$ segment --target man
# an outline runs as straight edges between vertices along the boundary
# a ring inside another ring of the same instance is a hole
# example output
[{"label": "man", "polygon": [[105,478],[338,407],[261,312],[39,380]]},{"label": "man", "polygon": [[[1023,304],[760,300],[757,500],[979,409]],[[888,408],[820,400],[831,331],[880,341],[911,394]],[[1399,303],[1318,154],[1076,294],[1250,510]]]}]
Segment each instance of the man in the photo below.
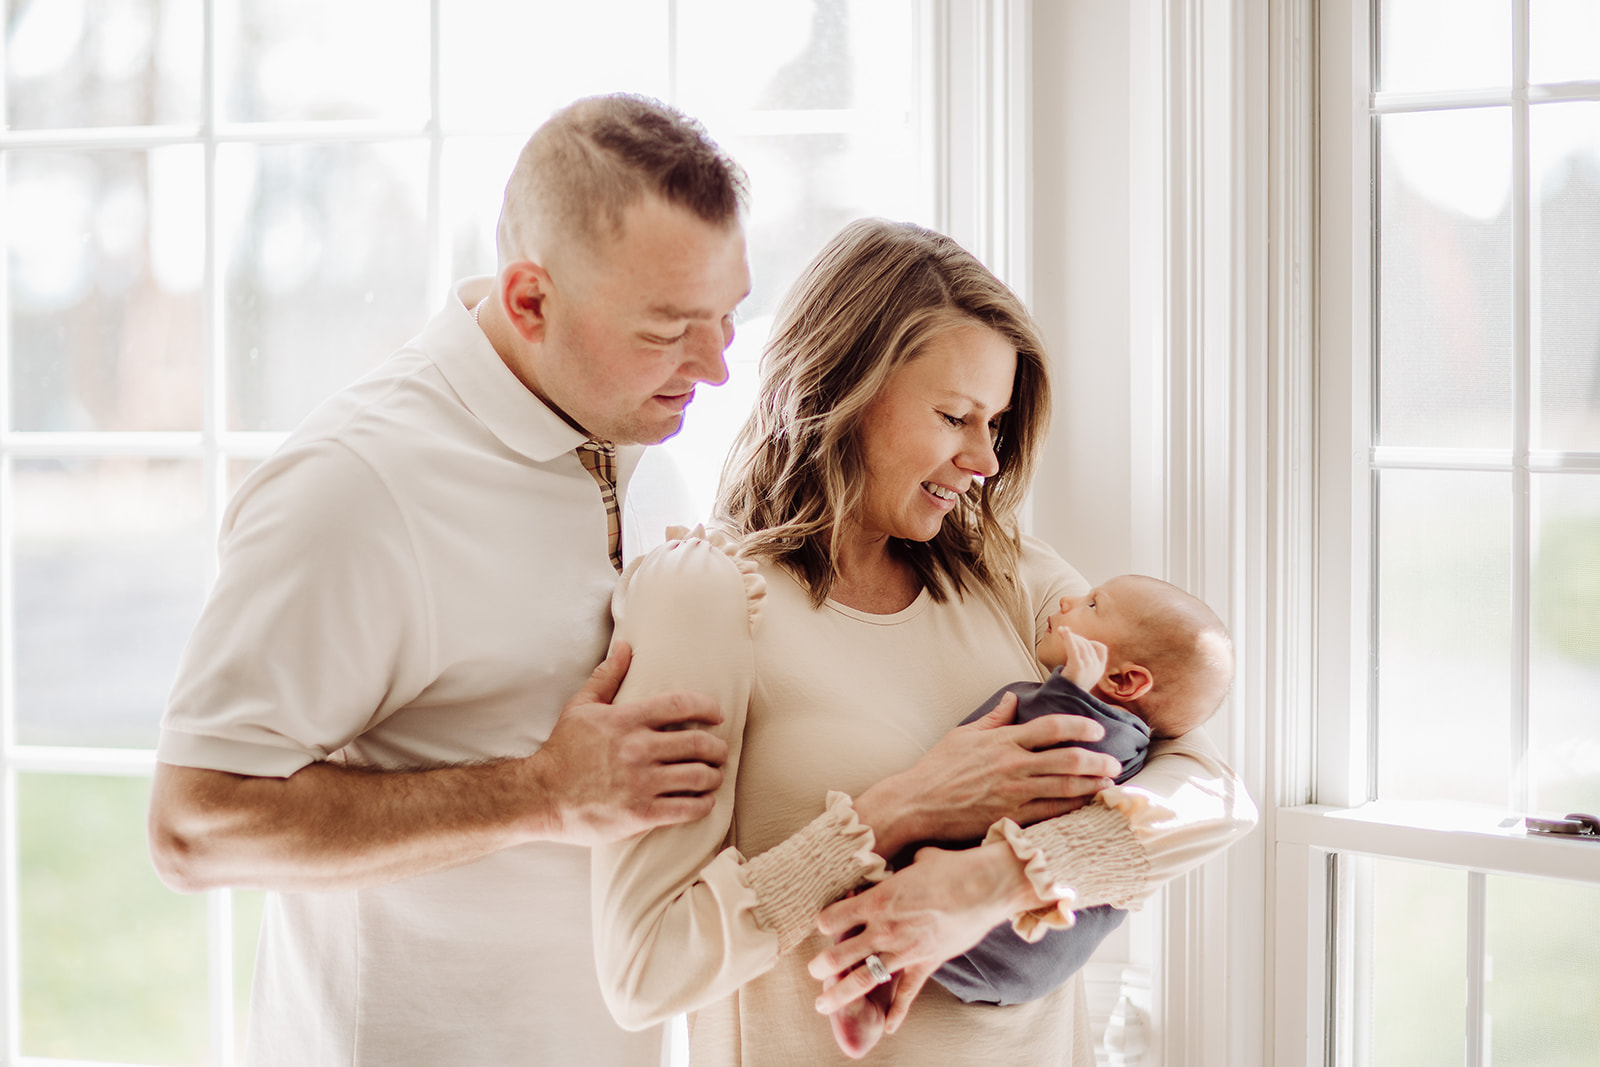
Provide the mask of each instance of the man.
[{"label": "man", "polygon": [[733,310],[750,289],[742,229],[743,175],[696,124],[662,105],[630,96],[584,99],[552,117],[527,144],[508,183],[498,236],[499,275],[463,282],[419,336],[376,371],[321,406],[241,488],[223,520],[220,577],[185,654],[163,728],[150,811],[151,852],[163,880],[182,892],[234,885],[270,889],[251,1014],[250,1061],[260,1064],[659,1064],[660,1036],[617,1029],[597,993],[589,928],[587,846],[709,813],[726,746],[701,728],[721,721],[714,702],[691,693],[620,706],[609,703],[628,664],[624,647],[592,671],[610,639],[609,598],[619,564],[616,510],[643,445],[675,434],[698,383],[722,384]]}]

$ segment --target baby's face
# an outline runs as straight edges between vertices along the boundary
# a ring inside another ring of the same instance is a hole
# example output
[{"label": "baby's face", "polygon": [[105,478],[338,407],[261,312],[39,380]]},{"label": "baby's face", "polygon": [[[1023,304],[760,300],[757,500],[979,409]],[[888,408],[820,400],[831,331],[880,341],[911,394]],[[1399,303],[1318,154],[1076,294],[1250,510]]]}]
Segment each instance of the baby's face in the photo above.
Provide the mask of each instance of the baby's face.
[{"label": "baby's face", "polygon": [[1060,666],[1067,657],[1066,636],[1059,631],[1066,630],[1107,646],[1108,660],[1114,661],[1141,618],[1147,614],[1154,591],[1134,576],[1119,576],[1079,597],[1061,597],[1059,611],[1048,618],[1049,632],[1040,645],[1040,660],[1050,666]]}]

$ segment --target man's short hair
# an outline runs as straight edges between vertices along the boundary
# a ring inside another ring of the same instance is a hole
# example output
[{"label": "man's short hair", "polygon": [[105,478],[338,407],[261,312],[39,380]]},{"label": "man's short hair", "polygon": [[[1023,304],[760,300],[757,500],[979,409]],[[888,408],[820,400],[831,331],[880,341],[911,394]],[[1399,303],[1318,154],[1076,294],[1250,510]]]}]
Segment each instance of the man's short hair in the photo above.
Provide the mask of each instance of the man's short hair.
[{"label": "man's short hair", "polygon": [[551,246],[571,241],[598,243],[620,234],[626,209],[651,194],[686,209],[709,223],[730,224],[747,203],[747,179],[742,169],[711,138],[697,121],[658,101],[639,95],[615,94],[581,99],[556,112],[536,131],[524,147],[508,181],[497,233],[499,266],[535,256],[548,257]]}]

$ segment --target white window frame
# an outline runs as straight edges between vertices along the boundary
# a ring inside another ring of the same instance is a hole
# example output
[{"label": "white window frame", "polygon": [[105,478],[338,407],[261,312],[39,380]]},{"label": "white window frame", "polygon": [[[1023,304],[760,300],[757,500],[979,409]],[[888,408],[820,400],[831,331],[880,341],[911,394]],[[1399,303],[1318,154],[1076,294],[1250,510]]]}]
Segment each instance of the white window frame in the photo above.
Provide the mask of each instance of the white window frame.
[{"label": "white window frame", "polygon": [[[1366,804],[1369,794],[1368,655],[1371,515],[1369,449],[1371,279],[1368,39],[1371,13],[1367,0],[1127,0],[1114,15],[1092,0],[1063,0],[1070,33],[1049,39],[1060,54],[1036,61],[1036,81],[1054,67],[1086,68],[1112,124],[1130,132],[1121,140],[1086,119],[1056,124],[1050,93],[1034,93],[1040,130],[1069,127],[1106,178],[1073,170],[1038,181],[1035,210],[1047,235],[1035,258],[1054,267],[1054,244],[1084,235],[1130,248],[1121,285],[1102,285],[1104,252],[1066,253],[1066,271],[1036,270],[1036,301],[1065,376],[1092,395],[1058,394],[1056,403],[1098,435],[1075,438],[1085,456],[1054,448],[1044,478],[1071,491],[1066,509],[1037,502],[1042,531],[1092,574],[1144,569],[1180,581],[1218,608],[1236,636],[1239,670],[1232,700],[1209,727],[1263,811],[1260,831],[1160,894],[1150,957],[1154,1045],[1130,1064],[1247,1067],[1348,1063],[1351,927],[1349,878],[1327,862],[1338,851],[1448,865],[1466,871],[1478,902],[1486,872],[1600,883],[1600,850],[1589,844],[1528,840],[1473,812]],[[1055,199],[1079,200],[1088,228],[1051,227]],[[1128,40],[1125,55],[1099,33],[1108,22]],[[1128,471],[1102,477],[1122,448]],[[1088,501],[1087,518],[1072,515],[1071,500]]]},{"label": "white window frame", "polygon": [[[1297,148],[1303,159],[1317,159],[1316,305],[1316,369],[1301,382],[1314,393],[1314,407],[1299,400],[1299,411],[1315,414],[1315,594],[1309,662],[1316,679],[1301,727],[1314,745],[1279,747],[1283,787],[1270,823],[1275,849],[1273,970],[1277,992],[1272,1043],[1274,1064],[1350,1065],[1362,1020],[1354,974],[1364,948],[1353,933],[1362,923],[1351,865],[1336,862],[1340,853],[1444,865],[1466,873],[1468,905],[1467,1065],[1479,1067],[1484,1061],[1485,887],[1488,873],[1600,885],[1600,850],[1586,843],[1532,839],[1500,821],[1527,809],[1526,781],[1514,781],[1504,807],[1374,802],[1369,653],[1373,541],[1372,472],[1393,458],[1371,447],[1373,281],[1371,115],[1418,104],[1372,96],[1369,64],[1373,11],[1371,0],[1320,0],[1315,27],[1319,140]],[[1529,300],[1527,151],[1524,136],[1513,167],[1514,334],[1519,434],[1513,465],[1526,478]],[[1526,131],[1526,33],[1514,37],[1514,87],[1497,95],[1516,105],[1513,122]],[[1525,744],[1525,708],[1513,713],[1513,742]],[[1517,25],[1526,27],[1528,0],[1515,0]],[[1526,512],[1516,550],[1526,564]],[[1294,775],[1310,770],[1309,788]]]},{"label": "white window frame", "polygon": [[[428,208],[429,293],[442,293],[449,282],[440,171],[446,132],[440,114],[439,0],[430,2],[430,116],[421,127],[361,122],[232,125],[220,122],[213,90],[216,40],[215,0],[203,0],[204,40],[202,119],[198,125],[51,131],[0,131],[0,177],[10,149],[147,148],[198,143],[205,152],[206,217],[204,394],[202,427],[198,432],[57,433],[13,431],[8,404],[0,403],[0,763],[0,1001],[4,1006],[3,1062],[35,1067],[65,1062],[21,1055],[16,781],[19,773],[143,776],[153,773],[154,751],[18,745],[15,728],[14,600],[11,582],[13,518],[12,458],[122,455],[199,460],[204,466],[208,527],[216,530],[228,496],[228,460],[263,458],[287,435],[226,431],[220,422],[224,404],[221,270],[215,194],[217,147],[234,142],[346,143],[365,140],[426,139],[430,149]],[[972,250],[1027,299],[1030,283],[1030,1],[1026,0],[917,0],[919,78],[929,107],[922,116],[923,164],[932,179],[937,224]],[[220,890],[207,893],[210,1063],[218,1067],[235,1064],[232,892]],[[10,382],[9,336],[0,330],[0,382]],[[0,317],[7,311],[6,260],[0,256]],[[670,41],[677,4],[667,0]]]},{"label": "white window frame", "polygon": [[[1035,303],[1066,379],[1089,389],[1056,395],[1068,418],[1094,429],[1064,450],[1058,427],[1041,481],[1069,488],[1065,508],[1038,500],[1039,530],[1091,574],[1142,570],[1178,581],[1217,607],[1236,636],[1239,669],[1232,699],[1209,728],[1263,811],[1260,831],[1158,895],[1152,943],[1133,947],[1148,958],[1153,1046],[1126,1064],[1236,1066],[1348,1063],[1348,986],[1351,915],[1330,916],[1353,896],[1327,858],[1338,851],[1447,864],[1475,874],[1498,872],[1600,883],[1600,850],[1586,844],[1526,840],[1470,813],[1369,805],[1368,685],[1370,294],[1368,0],[1130,0],[1112,13],[1092,0],[1066,0],[1043,24],[1068,23],[1047,45],[1060,53],[1035,61],[1036,85],[1055,67],[1082,68],[1113,135],[1058,101],[1038,90],[1032,104],[1044,137],[1065,126],[1077,138],[1068,151],[1094,157],[1093,172],[1049,170],[1050,144],[1037,150],[1036,221],[1046,235],[1036,249]],[[1055,245],[1087,235],[1128,246],[1126,266],[1102,251],[1065,252],[1066,270],[1055,272]],[[1082,226],[1075,233],[1050,214],[1057,198]],[[1106,286],[1103,260],[1126,277]],[[1104,477],[1122,449],[1128,468]]]}]

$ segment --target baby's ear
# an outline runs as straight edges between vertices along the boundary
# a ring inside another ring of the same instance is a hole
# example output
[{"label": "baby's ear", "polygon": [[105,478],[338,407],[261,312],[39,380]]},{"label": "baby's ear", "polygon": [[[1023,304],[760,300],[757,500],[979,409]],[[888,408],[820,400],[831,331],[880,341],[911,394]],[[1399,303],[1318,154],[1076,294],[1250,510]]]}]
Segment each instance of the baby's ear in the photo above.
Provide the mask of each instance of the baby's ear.
[{"label": "baby's ear", "polygon": [[1150,692],[1154,684],[1153,676],[1147,667],[1137,664],[1129,663],[1107,672],[1100,685],[1116,702],[1125,703],[1141,699]]}]

